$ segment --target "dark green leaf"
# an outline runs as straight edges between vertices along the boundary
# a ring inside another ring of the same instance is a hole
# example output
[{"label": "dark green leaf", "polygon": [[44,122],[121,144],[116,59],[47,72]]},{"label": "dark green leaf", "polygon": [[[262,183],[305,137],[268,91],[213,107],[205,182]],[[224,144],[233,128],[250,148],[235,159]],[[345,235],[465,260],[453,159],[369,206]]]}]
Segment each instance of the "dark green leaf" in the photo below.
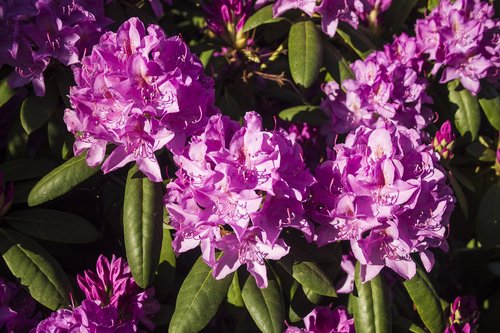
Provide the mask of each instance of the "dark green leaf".
[{"label": "dark green leaf", "polygon": [[228,291],[227,298],[228,303],[233,305],[237,307],[244,307],[244,302],[242,297],[242,293],[237,272],[238,271],[236,271],[233,277],[232,282],[230,286]]},{"label": "dark green leaf", "polygon": [[475,141],[470,144],[466,147],[466,152],[473,156],[475,158],[481,161],[486,162],[494,162],[496,158],[496,152],[488,147],[479,142]]},{"label": "dark green leaf", "polygon": [[225,297],[232,280],[232,273],[221,280],[215,280],[212,276],[212,271],[208,265],[200,257],[193,266],[183,283],[180,289],[177,297],[175,310],[169,326],[169,332],[182,333],[198,332],[204,328],[210,321],[217,311],[221,303]]},{"label": "dark green leaf", "polygon": [[272,5],[268,5],[260,9],[251,16],[248,19],[244,25],[243,32],[246,32],[255,28],[261,25],[266,24],[278,22],[285,19],[281,17],[273,18]]},{"label": "dark green leaf", "polygon": [[462,188],[453,175],[448,175],[448,179],[449,179],[453,189],[455,196],[456,196],[463,213],[464,213],[465,218],[468,218],[468,203],[465,195],[462,189]]},{"label": "dark green leaf", "polygon": [[476,226],[478,235],[478,239],[484,248],[491,248],[500,244],[500,182],[497,182],[488,189],[481,201],[478,212]]},{"label": "dark green leaf", "polygon": [[56,163],[51,160],[42,158],[38,159],[23,158],[21,159],[17,159],[6,162],[0,165],[0,170],[3,175],[4,181],[8,182],[15,181],[37,178],[41,177],[48,173],[56,167]]},{"label": "dark green leaf", "polygon": [[401,28],[411,12],[417,3],[417,0],[400,0],[392,2],[388,10],[384,15],[384,25],[387,29],[388,37],[395,33],[399,33],[401,30]]},{"label": "dark green leaf", "polygon": [[470,92],[459,85],[459,80],[448,82],[449,96],[450,102],[456,105],[455,120],[455,124],[457,128],[462,136],[469,132],[474,140],[476,139],[479,131],[481,117],[479,108],[479,104],[477,100]]},{"label": "dark green leaf", "polygon": [[7,149],[9,158],[18,158],[26,156],[27,149],[28,135],[22,126],[20,118],[16,117],[11,124],[8,134],[8,142]]},{"label": "dark green leaf", "polygon": [[45,125],[48,121],[53,112],[55,112],[59,96],[55,82],[52,81],[48,83],[45,95],[41,97],[35,96],[30,96],[23,101],[20,113],[21,123],[26,133],[30,134]]},{"label": "dark green leaf", "polygon": [[246,307],[257,326],[264,333],[282,333],[285,316],[284,303],[281,287],[276,279],[269,269],[268,272],[268,288],[260,289],[257,285],[254,277],[250,275],[243,286],[242,295]]},{"label": "dark green leaf", "polygon": [[418,267],[417,273],[412,279],[404,282],[404,285],[414,303],[418,313],[424,324],[429,330],[432,333],[442,333],[445,328],[445,323],[444,316],[439,298],[425,272]]},{"label": "dark green leaf", "polygon": [[157,275],[154,282],[155,292],[155,296],[159,301],[163,301],[168,295],[171,289],[174,279],[175,275],[176,259],[171,242],[172,240],[170,230],[163,228],[163,236],[159,263],[157,271]]},{"label": "dark green leaf", "polygon": [[478,98],[479,103],[491,125],[497,130],[500,130],[500,96],[497,90],[489,84],[485,83],[482,83],[480,92]]},{"label": "dark green leaf", "polygon": [[5,217],[11,227],[17,230],[36,238],[55,242],[72,244],[87,243],[94,241],[100,236],[94,226],[84,219],[76,215],[64,212],[48,209],[29,209],[14,211]]},{"label": "dark green leaf", "polygon": [[14,90],[10,88],[7,82],[7,78],[6,78],[0,81],[0,107],[4,105],[6,103],[14,96],[15,92]]},{"label": "dark green leaf", "polygon": [[353,304],[356,333],[390,333],[392,326],[390,304],[385,284],[380,274],[371,280],[364,283],[361,282],[360,273],[360,265],[358,261],[356,266],[355,275],[355,283],[358,296],[353,298]]},{"label": "dark green leaf", "polygon": [[340,53],[336,48],[325,40],[323,42],[325,54],[324,56],[326,69],[339,84],[346,79],[351,79],[355,77],[348,63],[344,57]]},{"label": "dark green leaf", "polygon": [[71,105],[69,99],[69,89],[70,87],[75,85],[73,74],[70,68],[68,67],[59,67],[57,71],[57,81],[59,92],[60,95],[64,102],[65,106],[69,108]]},{"label": "dark green leaf", "polygon": [[323,45],[321,41],[321,36],[312,21],[300,21],[294,24],[293,24],[290,30],[288,44],[290,70],[293,78],[296,83],[308,89],[315,81],[322,65],[323,55]]},{"label": "dark green leaf", "polygon": [[31,296],[43,305],[54,311],[62,307],[67,307],[69,304],[69,296],[71,292],[71,287],[68,279],[63,270],[51,255],[36,242],[29,237],[10,229],[4,228],[0,228],[0,251],[6,263],[14,276],[20,280],[20,283],[28,288]]},{"label": "dark green leaf", "polygon": [[126,252],[126,256],[136,283],[143,288],[147,288],[152,282],[159,263],[162,240],[163,206],[162,183],[156,183],[151,181],[139,171],[135,165],[129,170],[125,190],[123,213],[124,236]]},{"label": "dark green leaf", "polygon": [[295,316],[296,321],[300,320],[312,311],[322,299],[322,296],[317,294],[302,286],[298,282],[294,281],[294,284],[292,284],[290,292],[290,304],[289,313],[290,317]]},{"label": "dark green leaf", "polygon": [[397,327],[402,331],[406,332],[419,333],[426,333],[426,331],[414,323],[407,319],[402,317],[396,316],[398,317],[393,318],[393,321],[396,327]]},{"label": "dark green leaf", "polygon": [[428,10],[432,10],[436,7],[438,6],[439,2],[439,0],[428,0],[427,8]]},{"label": "dark green leaf", "polygon": [[367,57],[376,47],[372,41],[359,30],[355,29],[351,26],[340,21],[337,31],[338,35],[343,39],[346,44],[350,47],[363,59]]},{"label": "dark green leaf", "polygon": [[299,105],[283,110],[278,114],[279,118],[287,121],[300,122],[307,122],[312,125],[318,126],[322,124],[326,120],[326,116],[324,112],[320,108],[316,106],[303,105]]},{"label": "dark green leaf", "polygon": [[85,155],[81,155],[72,158],[53,170],[40,180],[31,192],[28,199],[28,203],[31,207],[54,199],[68,192],[79,184],[87,179],[91,176],[99,171],[99,167],[92,168],[87,165],[85,159]]}]

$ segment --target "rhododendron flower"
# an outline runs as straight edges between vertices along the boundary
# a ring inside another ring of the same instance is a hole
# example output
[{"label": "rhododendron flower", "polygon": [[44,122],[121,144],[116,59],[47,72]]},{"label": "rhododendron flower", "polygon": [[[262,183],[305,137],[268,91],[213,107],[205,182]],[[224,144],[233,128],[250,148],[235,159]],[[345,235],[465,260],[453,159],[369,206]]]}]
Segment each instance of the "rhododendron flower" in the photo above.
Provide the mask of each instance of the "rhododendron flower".
[{"label": "rhododendron flower", "polygon": [[73,109],[66,109],[64,119],[69,129],[76,137],[74,148],[75,156],[87,150],[87,163],[91,166],[97,166],[105,157],[106,146],[109,142],[117,146],[102,165],[102,169],[106,174],[132,161],[136,162],[140,170],[152,180],[158,182],[162,179],[155,152],[165,146],[173,151],[182,150],[187,138],[205,125],[209,115],[215,113],[213,81],[204,74],[202,64],[196,56],[192,55],[187,46],[179,37],[167,37],[159,26],[151,25],[146,30],[142,22],[134,17],[123,23],[116,33],[109,32],[102,36],[99,43],[88,56],[83,58],[81,67],[74,67],[76,86],[70,88],[70,99]]},{"label": "rhododendron flower", "polygon": [[73,309],[62,309],[53,313],[46,319],[40,322],[37,327],[31,330],[31,333],[45,333],[49,332],[62,333],[82,332],[91,333],[134,333],[139,331],[137,326],[131,321],[122,322],[119,318],[118,310],[111,305],[103,307],[92,301],[88,300],[84,300],[80,306]]},{"label": "rhododendron flower", "polygon": [[35,327],[39,320],[40,314],[36,310],[36,303],[30,295],[20,286],[10,282],[0,277],[0,331],[7,333],[19,333],[28,332],[31,328]]},{"label": "rhododendron flower", "polygon": [[[78,284],[85,295],[87,300],[93,301],[104,309],[114,308],[122,321],[129,321],[136,325],[138,321],[150,329],[154,329],[154,325],[150,317],[159,310],[159,305],[154,298],[154,288],[142,290],[135,282],[129,267],[125,260],[121,258],[112,257],[111,261],[102,255],[97,259],[96,272],[87,269],[83,275],[77,275]],[[112,310],[102,310],[107,312]],[[95,308],[92,306],[88,305],[88,307]]]},{"label": "rhododendron flower", "polygon": [[339,306],[333,309],[331,307],[317,307],[303,319],[305,328],[303,329],[291,326],[286,329],[284,333],[355,333],[354,320],[348,313],[344,306]]},{"label": "rhododendron flower", "polygon": [[43,73],[50,63],[51,59],[55,59],[67,66],[78,62],[81,56],[91,48],[98,40],[105,26],[112,21],[104,16],[104,10],[103,1],[83,0],[44,0],[24,1],[19,4],[17,1],[10,0],[0,3],[0,29],[3,33],[0,37],[0,65],[7,64],[16,68],[9,78],[9,84],[13,87],[20,87],[32,81],[36,95],[45,95],[45,86]]},{"label": "rhododendron flower", "polygon": [[432,119],[433,113],[426,105],[433,101],[426,93],[427,81],[422,75],[423,60],[418,57],[415,39],[402,34],[391,44],[385,46],[383,51],[378,51],[371,54],[364,60],[358,60],[351,65],[355,78],[343,81],[344,93],[335,82],[330,82],[323,87],[327,98],[323,100],[322,107],[331,118],[331,124],[323,130],[340,134],[345,133],[361,124],[370,127],[375,127],[379,119],[389,119],[401,125],[412,128],[423,129]]},{"label": "rhododendron flower", "polygon": [[458,78],[463,86],[475,95],[480,91],[480,79],[487,78],[493,81],[498,79],[500,63],[500,48],[499,37],[500,21],[495,16],[493,5],[486,1],[478,0],[458,0],[453,2],[449,0],[439,1],[439,5],[425,18],[418,20],[415,27],[419,49],[429,57],[434,63],[433,74],[437,73],[439,69],[444,68],[440,82],[444,83]]},{"label": "rhododendron flower", "polygon": [[479,312],[475,296],[463,296],[456,298],[450,308],[449,324],[444,333],[472,333],[477,332],[478,326]]},{"label": "rhododendron flower", "polygon": [[438,152],[440,156],[444,159],[453,158],[453,151],[455,136],[452,130],[451,123],[448,119],[442,125],[435,135],[433,142],[434,150]]},{"label": "rhododendron flower", "polygon": [[426,270],[430,271],[434,262],[433,255],[429,249],[436,247],[447,250],[446,234],[450,216],[455,200],[449,187],[446,183],[446,175],[440,166],[431,146],[422,144],[418,131],[389,123],[379,122],[376,128],[372,129],[362,126],[348,135],[344,144],[337,144],[329,159],[317,168],[315,175],[318,182],[311,188],[312,198],[307,211],[312,221],[318,222],[317,241],[320,246],[340,240],[349,240],[354,256],[361,264],[361,280],[366,281],[377,275],[385,265],[407,279],[413,277],[417,268],[411,257],[411,253],[419,253]]},{"label": "rhododendron flower", "polygon": [[[265,259],[277,260],[288,253],[288,246],[279,238],[282,230],[289,227],[301,230],[308,239],[312,240],[313,232],[310,225],[303,217],[302,201],[306,198],[313,179],[303,163],[301,146],[289,139],[284,131],[263,131],[262,120],[258,114],[250,112],[245,115],[244,127],[226,117],[218,115],[211,117],[203,133],[192,138],[190,144],[182,154],[174,157],[179,169],[176,174],[178,178],[168,184],[165,201],[172,225],[176,231],[173,246],[176,253],[182,253],[199,245],[205,262],[214,268],[213,275],[219,280],[235,270],[244,263],[261,288],[267,286]],[[218,260],[215,256],[215,250],[222,250],[223,254]]]}]

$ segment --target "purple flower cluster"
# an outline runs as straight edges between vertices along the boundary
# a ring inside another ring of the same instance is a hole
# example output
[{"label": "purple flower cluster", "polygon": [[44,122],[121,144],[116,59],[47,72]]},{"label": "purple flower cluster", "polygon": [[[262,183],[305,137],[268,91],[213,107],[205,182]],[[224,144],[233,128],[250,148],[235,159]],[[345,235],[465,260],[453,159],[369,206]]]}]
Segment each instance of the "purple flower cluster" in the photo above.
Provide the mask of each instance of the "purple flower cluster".
[{"label": "purple flower cluster", "polygon": [[19,87],[32,82],[36,94],[40,96],[45,95],[45,86],[43,73],[53,58],[67,66],[74,64],[96,43],[105,26],[112,21],[104,16],[103,0],[7,0],[0,3],[0,67],[6,64],[16,68],[9,78],[10,87]]},{"label": "purple flower cluster", "polygon": [[444,68],[440,82],[444,83],[459,78],[464,87],[476,95],[480,89],[480,80],[486,78],[497,80],[499,76],[500,60],[500,21],[494,17],[494,10],[493,5],[486,1],[476,0],[443,0],[426,18],[418,20],[415,27],[419,49],[428,56],[428,59],[434,62],[433,74],[437,73],[439,69]]},{"label": "purple flower cluster", "polygon": [[475,296],[463,296],[456,298],[450,308],[449,324],[444,333],[472,333],[477,332],[479,316],[479,312]]},{"label": "purple flower cluster", "polygon": [[7,333],[22,333],[27,332],[37,324],[40,315],[36,310],[36,303],[32,297],[20,286],[10,282],[0,277],[0,331]]},{"label": "purple flower cluster", "polygon": [[346,92],[341,91],[338,84],[333,81],[326,84],[323,89],[326,95],[322,103],[322,107],[331,118],[332,123],[327,130],[336,133],[345,133],[358,126],[362,125],[374,128],[380,119],[389,119],[401,125],[411,128],[422,129],[431,121],[434,113],[425,105],[433,101],[426,93],[427,81],[422,75],[423,60],[418,59],[416,39],[403,34],[394,40],[392,44],[385,46],[383,51],[378,51],[371,54],[363,61],[359,60],[351,65],[355,78],[346,80],[342,83]]},{"label": "purple flower cluster", "polygon": [[331,37],[335,35],[338,25],[340,21],[346,22],[356,28],[358,27],[359,21],[358,12],[364,12],[363,1],[361,0],[322,0],[320,5],[317,6],[315,0],[277,0],[273,7],[273,13],[274,17],[280,16],[285,12],[291,9],[299,9],[310,16],[316,13],[320,14],[322,18],[322,31]]},{"label": "purple flower cluster", "polygon": [[123,23],[116,33],[109,32],[103,35],[90,54],[82,59],[81,67],[74,67],[76,86],[70,88],[70,98],[73,109],[66,109],[64,119],[69,130],[76,135],[76,141],[74,146],[75,156],[87,149],[87,163],[91,166],[97,166],[105,157],[107,144],[111,143],[117,146],[102,165],[102,170],[106,173],[121,167],[134,160],[140,169],[152,180],[158,182],[162,179],[155,152],[165,146],[173,151],[179,151],[184,147],[187,137],[199,130],[205,125],[209,115],[215,113],[213,81],[204,74],[203,67],[198,58],[191,53],[180,37],[167,37],[159,26],[151,25],[146,30],[142,22],[134,17]]},{"label": "purple flower cluster", "polygon": [[32,333],[56,332],[61,333],[71,332],[108,333],[130,333],[139,331],[139,323],[151,330],[155,328],[151,318],[159,309],[159,304],[154,298],[154,288],[143,290],[135,283],[128,265],[125,260],[113,256],[111,261],[101,255],[98,259],[95,272],[88,270],[77,277],[78,283],[86,298],[81,305],[73,309],[63,309],[53,313],[50,317],[39,323]]},{"label": "purple flower cluster", "polygon": [[[190,144],[181,155],[175,156],[175,161],[179,168],[176,180],[168,184],[165,201],[172,225],[176,231],[173,247],[176,253],[184,252],[200,245],[204,261],[213,268],[213,276],[219,280],[234,271],[244,263],[255,278],[259,287],[267,287],[265,259],[277,260],[288,253],[289,248],[279,236],[284,227],[301,229],[310,241],[313,237],[311,226],[304,220],[302,202],[308,194],[308,188],[313,182],[313,178],[305,166],[300,145],[290,140],[284,131],[263,131],[261,117],[253,111],[245,115],[243,127],[226,117],[218,115],[212,117],[202,134],[193,137]],[[223,256],[216,258],[215,249],[222,250]]]},{"label": "purple flower cluster", "polygon": [[315,174],[317,182],[311,189],[312,199],[308,206],[307,213],[310,218],[319,225],[317,229],[317,242],[319,246],[340,240],[349,240],[355,257],[361,264],[361,279],[366,282],[376,276],[385,265],[407,279],[413,277],[417,268],[411,257],[411,253],[419,253],[424,266],[428,271],[432,268],[434,261],[430,248],[438,247],[447,251],[446,235],[450,215],[455,203],[451,190],[446,183],[446,175],[439,165],[431,146],[422,144],[419,132],[391,123],[379,122],[375,130],[362,126],[347,136],[345,144],[337,144],[329,159],[317,168]]},{"label": "purple flower cluster", "polygon": [[339,306],[334,309],[330,307],[317,307],[303,319],[305,328],[303,329],[291,326],[286,329],[284,333],[355,333],[354,320],[343,306]]}]

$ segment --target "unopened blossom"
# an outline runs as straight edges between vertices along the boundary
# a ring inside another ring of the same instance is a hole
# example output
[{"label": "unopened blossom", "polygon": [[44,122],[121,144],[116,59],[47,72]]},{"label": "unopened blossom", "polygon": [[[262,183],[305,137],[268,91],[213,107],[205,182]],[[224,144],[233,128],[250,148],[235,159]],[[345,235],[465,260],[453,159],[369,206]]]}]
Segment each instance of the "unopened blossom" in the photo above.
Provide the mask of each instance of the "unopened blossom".
[{"label": "unopened blossom", "polygon": [[[382,17],[384,13],[388,10],[392,3],[392,0],[361,0],[362,6],[355,7],[357,10],[357,14],[360,20],[361,21],[370,26],[376,28],[380,27]],[[358,9],[361,7],[361,10]]]},{"label": "unopened blossom", "polygon": [[243,32],[243,27],[247,19],[249,18],[253,11],[253,3],[249,0],[210,0],[203,4],[202,3],[202,8],[206,14],[207,28],[217,36],[222,38],[231,46],[237,49],[243,49],[247,44],[248,35]]},{"label": "unopened blossom", "polygon": [[435,151],[439,153],[440,156],[444,159],[453,158],[453,151],[455,136],[452,130],[451,122],[447,119],[442,125],[438,131],[437,131],[433,140],[433,146]]},{"label": "unopened blossom", "polygon": [[120,321],[131,322],[135,326],[140,322],[149,329],[153,329],[154,325],[150,318],[159,310],[159,304],[154,298],[154,288],[150,288],[145,290],[141,289],[135,282],[129,266],[125,260],[114,256],[109,261],[105,256],[101,255],[97,260],[96,271],[86,270],[83,275],[77,275],[78,285],[85,295],[87,300],[91,300],[104,309],[103,311],[111,311],[106,309],[111,308],[115,308]]},{"label": "unopened blossom", "polygon": [[[172,151],[180,151],[185,145],[187,138],[203,128],[210,114],[215,114],[213,81],[204,74],[203,66],[197,57],[191,53],[180,37],[167,37],[159,26],[151,25],[146,29],[140,19],[132,18],[122,24],[116,33],[108,32],[101,37],[99,44],[94,47],[90,53],[82,59],[81,66],[74,66],[75,86],[70,88],[71,109],[66,109],[64,119],[68,128],[75,135],[74,154],[78,155],[86,152],[87,163],[91,166],[97,166],[105,159],[101,169],[106,173],[119,168],[130,162],[135,161],[141,171],[154,181],[159,182],[162,178],[155,152],[165,146]],[[107,143],[115,145],[114,150],[105,158]]]},{"label": "unopened blossom", "polygon": [[453,303],[450,307],[450,315],[448,321],[448,325],[444,333],[474,333],[478,331],[479,310],[477,304],[475,296],[462,296],[455,299]]},{"label": "unopened blossom", "polygon": [[446,183],[446,177],[431,146],[422,143],[418,131],[389,123],[380,122],[375,129],[362,126],[349,134],[344,144],[337,144],[331,154],[330,158],[316,169],[315,175],[317,182],[311,189],[311,201],[306,212],[311,220],[317,223],[317,242],[320,246],[340,240],[349,240],[354,256],[361,264],[361,281],[368,281],[377,275],[383,267],[387,266],[406,279],[413,277],[416,272],[416,265],[411,256],[414,253],[418,253],[427,271],[433,267],[434,259],[431,248],[447,249],[446,235],[450,217],[455,201],[450,188]]},{"label": "unopened blossom", "polygon": [[338,134],[346,133],[360,125],[374,128],[379,120],[387,119],[409,128],[424,129],[433,117],[433,112],[426,106],[433,101],[426,92],[427,81],[422,72],[423,60],[418,57],[415,39],[403,34],[395,39],[392,44],[385,46],[383,50],[372,53],[364,60],[357,60],[351,66],[355,78],[342,81],[345,92],[340,89],[338,84],[332,81],[325,85],[323,89],[326,96],[322,103],[322,107],[331,119],[331,123],[326,130]]},{"label": "unopened blossom", "polygon": [[[267,287],[266,259],[277,260],[288,253],[289,248],[280,237],[281,231],[289,227],[301,230],[308,239],[312,240],[313,232],[308,222],[304,220],[302,202],[306,198],[313,179],[305,166],[300,145],[292,141],[284,131],[265,131],[262,127],[262,119],[256,112],[250,112],[245,115],[244,127],[226,117],[218,115],[211,117],[203,133],[193,137],[183,153],[174,157],[179,169],[176,174],[178,178],[168,184],[165,202],[172,225],[176,231],[173,243],[174,251],[178,254],[200,246],[204,261],[212,267],[215,279],[223,278],[244,264],[256,280],[259,287]],[[224,252],[219,259],[215,255],[216,249]]]},{"label": "unopened blossom", "polygon": [[84,300],[81,305],[73,309],[62,309],[53,313],[47,318],[39,323],[36,328],[32,329],[29,333],[45,333],[49,332],[60,333],[71,333],[75,332],[96,333],[132,333],[139,332],[137,325],[130,321],[121,321],[119,317],[119,313],[117,309],[110,305],[103,307],[96,303],[90,300]]},{"label": "unopened blossom", "polygon": [[291,326],[286,329],[284,333],[355,333],[354,323],[354,319],[350,316],[345,307],[341,305],[333,309],[331,307],[318,307],[313,310],[303,319],[305,328],[300,328]]},{"label": "unopened blossom", "polygon": [[0,54],[1,58],[0,65],[6,64],[15,68],[8,81],[12,88],[23,86],[32,81],[36,95],[45,95],[45,85],[43,73],[53,59],[58,61],[66,66],[77,63],[85,53],[88,53],[111,20],[104,16],[103,0],[43,0],[23,1],[7,0],[0,3]]},{"label": "unopened blossom", "polygon": [[6,279],[0,278],[0,331],[7,333],[25,333],[37,325],[40,315],[36,310],[36,302],[20,285],[7,281]]},{"label": "unopened blossom", "polygon": [[463,86],[475,95],[480,91],[480,80],[486,78],[494,81],[498,80],[500,61],[500,45],[499,41],[500,31],[500,21],[496,18],[493,6],[490,2],[482,0],[444,0],[439,3],[428,16],[423,19],[418,20],[415,27],[419,49],[434,63],[433,74],[437,74],[438,70],[443,69],[440,82],[445,83],[459,78]]},{"label": "unopened blossom", "polygon": [[4,183],[3,179],[3,175],[0,171],[0,217],[6,214],[10,207],[12,203],[14,194],[14,190],[13,183],[7,183],[9,184]]}]

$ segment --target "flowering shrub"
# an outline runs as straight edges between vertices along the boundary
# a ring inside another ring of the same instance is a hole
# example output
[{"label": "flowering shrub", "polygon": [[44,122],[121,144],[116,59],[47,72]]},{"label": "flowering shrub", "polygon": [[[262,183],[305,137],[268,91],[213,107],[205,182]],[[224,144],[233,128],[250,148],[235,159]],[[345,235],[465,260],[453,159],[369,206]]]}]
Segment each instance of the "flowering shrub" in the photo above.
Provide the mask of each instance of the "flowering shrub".
[{"label": "flowering shrub", "polygon": [[58,333],[73,332],[223,332],[310,333],[425,332],[499,332],[500,256],[500,150],[499,35],[498,4],[490,0],[147,0],[5,0],[0,7],[0,332]]}]

